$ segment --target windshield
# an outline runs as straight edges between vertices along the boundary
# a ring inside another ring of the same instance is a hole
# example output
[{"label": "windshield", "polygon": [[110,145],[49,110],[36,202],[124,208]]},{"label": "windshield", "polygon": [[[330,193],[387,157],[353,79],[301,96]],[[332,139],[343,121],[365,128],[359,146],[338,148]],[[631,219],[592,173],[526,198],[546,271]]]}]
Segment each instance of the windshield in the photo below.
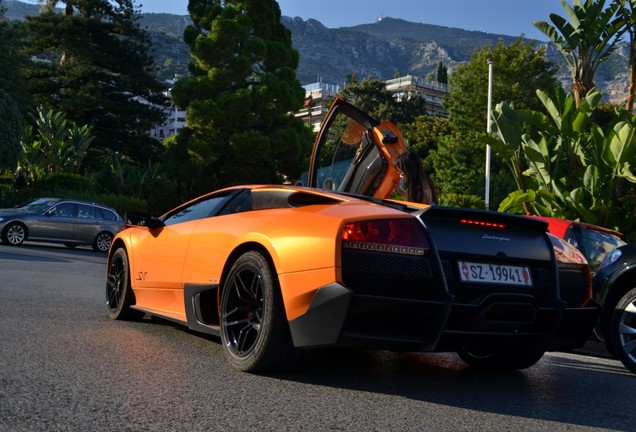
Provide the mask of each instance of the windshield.
[{"label": "windshield", "polygon": [[568,238],[568,241],[583,252],[590,265],[591,270],[595,272],[603,261],[607,253],[627,243],[620,238],[612,233],[599,231],[584,228],[580,230],[581,238],[580,244],[576,244],[579,243]]},{"label": "windshield", "polygon": [[42,213],[47,210],[59,201],[59,199],[53,199],[42,198],[31,201],[19,207],[29,212]]}]

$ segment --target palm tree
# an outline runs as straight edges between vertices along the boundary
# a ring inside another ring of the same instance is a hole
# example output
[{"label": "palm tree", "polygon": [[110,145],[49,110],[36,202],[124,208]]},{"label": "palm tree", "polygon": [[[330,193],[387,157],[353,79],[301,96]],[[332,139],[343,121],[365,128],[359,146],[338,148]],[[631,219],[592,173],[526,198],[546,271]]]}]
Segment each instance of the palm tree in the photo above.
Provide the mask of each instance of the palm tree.
[{"label": "palm tree", "polygon": [[588,91],[594,87],[594,78],[599,64],[608,59],[611,53],[616,49],[621,37],[627,29],[624,15],[618,12],[625,0],[616,0],[606,7],[605,0],[573,0],[571,7],[565,0],[561,0],[561,5],[566,12],[567,18],[554,14],[549,14],[552,25],[544,21],[534,21],[534,26],[547,36],[556,46],[567,62],[572,78],[571,92],[574,96],[577,108]]},{"label": "palm tree", "polygon": [[634,106],[634,102],[636,90],[636,0],[623,0],[619,2],[623,5],[619,11],[619,13],[625,22],[629,36],[629,78],[628,91],[626,96],[625,109],[631,112]]}]

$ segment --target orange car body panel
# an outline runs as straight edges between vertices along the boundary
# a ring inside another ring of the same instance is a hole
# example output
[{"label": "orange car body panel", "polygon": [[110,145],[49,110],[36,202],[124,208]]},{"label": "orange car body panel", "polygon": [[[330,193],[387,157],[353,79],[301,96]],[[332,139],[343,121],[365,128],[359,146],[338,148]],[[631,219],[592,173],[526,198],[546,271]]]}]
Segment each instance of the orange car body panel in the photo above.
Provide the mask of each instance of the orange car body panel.
[{"label": "orange car body panel", "polygon": [[[288,319],[292,320],[306,311],[319,287],[340,280],[339,242],[334,242],[346,222],[377,217],[410,218],[411,216],[383,206],[371,206],[356,199],[320,192],[341,202],[337,205],[317,205],[295,208],[257,210],[208,218],[162,227],[161,235],[155,235],[146,227],[128,227],[117,237],[123,241],[130,256],[131,285],[135,293],[137,308],[186,323],[184,296],[184,284],[221,284],[223,271],[227,270],[232,252],[244,245],[251,244],[266,250],[272,260],[277,273]],[[295,187],[249,186],[253,192],[303,190]],[[311,255],[305,252],[311,248]]]},{"label": "orange car body panel", "polygon": [[[382,142],[382,133],[387,132],[391,132],[398,137],[398,141],[396,144],[388,146],[382,146],[380,150],[384,153],[386,159],[392,161],[396,160],[400,154],[406,151],[407,149],[404,138],[398,128],[392,123],[384,121],[373,130],[375,138],[378,142]],[[395,187],[401,178],[399,173],[393,164],[389,164],[387,168],[387,172],[374,194],[374,196],[381,198],[386,198],[393,192]]]}]

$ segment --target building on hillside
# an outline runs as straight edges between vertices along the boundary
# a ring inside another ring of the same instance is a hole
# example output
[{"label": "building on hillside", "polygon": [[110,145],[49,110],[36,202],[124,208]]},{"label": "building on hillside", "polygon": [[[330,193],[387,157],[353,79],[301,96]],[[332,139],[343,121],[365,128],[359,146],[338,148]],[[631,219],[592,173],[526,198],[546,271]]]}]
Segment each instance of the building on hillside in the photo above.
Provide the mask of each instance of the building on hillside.
[{"label": "building on hillside", "polygon": [[186,111],[180,110],[173,104],[164,110],[165,120],[163,124],[155,126],[150,132],[151,137],[156,139],[162,141],[169,136],[178,133],[181,129],[185,127],[186,121]]},{"label": "building on hillside", "polygon": [[312,130],[318,133],[323,119],[330,107],[331,103],[341,89],[340,85],[329,84],[321,82],[317,82],[308,85],[304,85],[305,91],[305,101],[302,109],[295,113],[295,116],[312,125]]},{"label": "building on hillside", "polygon": [[[385,81],[386,88],[399,100],[417,95],[424,98],[426,102],[426,114],[446,118],[447,114],[443,106],[443,100],[448,94],[448,84],[429,81],[409,75],[402,77],[396,78]],[[337,93],[341,90],[341,86],[319,82],[305,85],[305,102],[303,108],[294,114],[295,116],[312,125],[312,129],[315,133],[320,129],[321,123]]]},{"label": "building on hillside", "polygon": [[[163,123],[156,125],[151,129],[150,134],[151,137],[157,139],[158,141],[162,141],[169,136],[178,133],[181,129],[185,127],[186,121],[186,115],[187,111],[183,110],[179,110],[173,103],[169,106],[165,107],[164,112],[165,119]],[[171,100],[171,91],[169,90],[164,93]]]},{"label": "building on hillside", "polygon": [[[396,78],[385,81],[386,88],[399,100],[417,95],[423,97],[426,102],[426,114],[434,116],[444,117],[448,116],[443,106],[443,100],[448,94],[448,85],[441,83],[426,80],[410,75]],[[331,84],[320,82],[304,85],[305,93],[304,106],[294,115],[312,126],[312,131],[317,132],[320,128],[323,119],[335,98],[342,88],[340,85]],[[165,109],[166,120],[163,124],[157,125],[150,131],[150,135],[161,142],[170,135],[178,133],[185,125],[186,111],[180,110],[173,104]],[[170,97],[170,91],[165,95]]]},{"label": "building on hillside", "polygon": [[426,114],[446,118],[447,114],[443,106],[443,100],[448,94],[448,85],[446,84],[433,81],[429,81],[410,75],[396,78],[385,81],[386,88],[399,100],[416,95],[423,97],[426,102]]}]

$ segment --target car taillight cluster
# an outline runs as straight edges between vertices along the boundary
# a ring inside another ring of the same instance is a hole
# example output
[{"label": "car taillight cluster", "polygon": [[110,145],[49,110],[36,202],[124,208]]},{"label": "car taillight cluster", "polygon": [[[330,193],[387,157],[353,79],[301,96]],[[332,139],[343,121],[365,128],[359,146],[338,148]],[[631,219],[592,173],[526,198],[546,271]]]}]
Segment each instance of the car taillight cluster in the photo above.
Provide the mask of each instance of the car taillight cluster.
[{"label": "car taillight cluster", "polygon": [[342,232],[342,244],[344,248],[411,255],[425,255],[431,247],[424,235],[422,226],[414,219],[382,219],[362,221],[346,224]]},{"label": "car taillight cluster", "polygon": [[467,219],[463,218],[465,219],[460,219],[460,223],[470,225],[474,225],[482,227],[495,228],[499,228],[501,229],[506,228],[506,225],[501,223],[491,222],[481,220]]}]

